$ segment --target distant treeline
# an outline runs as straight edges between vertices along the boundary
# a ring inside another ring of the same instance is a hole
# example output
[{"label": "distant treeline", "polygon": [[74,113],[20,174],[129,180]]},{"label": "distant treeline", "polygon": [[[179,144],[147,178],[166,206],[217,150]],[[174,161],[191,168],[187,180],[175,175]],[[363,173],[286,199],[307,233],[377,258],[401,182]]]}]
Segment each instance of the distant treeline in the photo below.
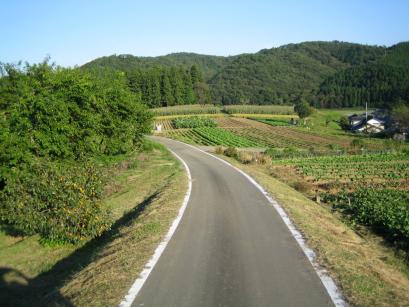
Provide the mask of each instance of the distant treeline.
[{"label": "distant treeline", "polygon": [[351,68],[340,72],[328,78],[321,84],[317,100],[318,106],[331,108],[363,106],[367,102],[373,107],[393,106],[393,105],[404,101],[409,102],[409,72],[408,68],[402,67],[395,67],[382,64],[360,66]]},{"label": "distant treeline", "polygon": [[[135,68],[126,71],[125,75],[129,89],[145,104],[151,108],[201,103],[202,104],[210,102],[209,90],[207,85],[203,79],[203,73],[197,65],[193,65],[188,68],[181,66],[175,66],[171,67],[157,66],[149,68]],[[90,72],[95,75],[99,75],[101,71],[115,72],[110,68],[102,69],[91,69]]]}]

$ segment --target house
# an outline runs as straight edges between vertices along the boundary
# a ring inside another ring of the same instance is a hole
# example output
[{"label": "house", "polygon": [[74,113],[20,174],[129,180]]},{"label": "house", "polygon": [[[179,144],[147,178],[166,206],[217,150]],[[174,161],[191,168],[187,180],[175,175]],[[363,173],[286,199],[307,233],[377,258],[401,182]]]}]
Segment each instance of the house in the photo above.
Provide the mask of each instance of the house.
[{"label": "house", "polygon": [[355,132],[367,133],[371,133],[370,134],[383,132],[385,129],[385,122],[382,120],[374,118],[372,118],[367,120],[365,119],[354,126],[351,127],[351,130]]},{"label": "house", "polygon": [[367,115],[365,114],[359,114],[361,115],[354,114],[348,117],[349,122],[351,129],[351,131],[355,132],[364,133],[379,133],[384,131],[386,127],[390,124],[390,119],[388,115],[382,110],[377,110]]}]

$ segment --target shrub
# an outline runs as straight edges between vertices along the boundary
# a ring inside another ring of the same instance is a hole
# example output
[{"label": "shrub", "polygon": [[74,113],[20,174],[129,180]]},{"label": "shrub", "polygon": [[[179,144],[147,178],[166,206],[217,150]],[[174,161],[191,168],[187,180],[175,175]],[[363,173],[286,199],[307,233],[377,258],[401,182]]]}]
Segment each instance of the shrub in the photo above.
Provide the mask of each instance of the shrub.
[{"label": "shrub", "polygon": [[222,146],[219,146],[215,147],[215,153],[218,154],[223,154],[224,152],[224,150]]},{"label": "shrub", "polygon": [[312,185],[309,183],[305,181],[296,181],[292,184],[293,188],[302,193],[306,193],[312,190]]},{"label": "shrub", "polygon": [[244,164],[248,164],[252,162],[253,160],[253,155],[251,153],[244,151],[239,151],[237,154],[237,160],[242,163]]},{"label": "shrub", "polygon": [[294,110],[301,119],[305,118],[309,116],[313,113],[314,109],[310,106],[308,102],[302,99],[299,102],[298,101],[294,107]]},{"label": "shrub", "polygon": [[339,123],[340,127],[345,131],[349,131],[351,129],[351,125],[350,124],[347,116],[344,116],[340,118]]},{"label": "shrub", "polygon": [[264,165],[269,165],[273,162],[272,161],[271,157],[263,153],[256,153],[254,157],[256,163]]},{"label": "shrub", "polygon": [[225,155],[229,157],[235,157],[233,158],[237,157],[237,153],[238,153],[236,148],[234,147],[228,147],[228,148],[224,150],[224,155]]},{"label": "shrub", "polygon": [[15,169],[7,175],[5,188],[0,191],[0,222],[5,223],[15,231],[25,235],[39,234],[44,240],[75,243],[99,235],[109,227],[109,213],[102,208],[100,200],[102,184],[97,171],[93,164],[87,162],[80,165],[64,165],[42,159]]}]

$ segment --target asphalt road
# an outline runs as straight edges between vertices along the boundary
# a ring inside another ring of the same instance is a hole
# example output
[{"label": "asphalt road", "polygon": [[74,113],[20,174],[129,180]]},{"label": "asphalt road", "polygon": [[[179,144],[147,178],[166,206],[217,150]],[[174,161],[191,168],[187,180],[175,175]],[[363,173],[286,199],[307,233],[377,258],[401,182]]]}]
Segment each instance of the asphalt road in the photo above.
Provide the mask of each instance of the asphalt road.
[{"label": "asphalt road", "polygon": [[260,191],[238,172],[220,161],[183,144],[167,139],[155,138],[180,156],[189,166],[192,177],[192,193],[185,213],[174,235],[135,300],[132,306],[334,306],[330,298],[312,266],[279,216]]}]

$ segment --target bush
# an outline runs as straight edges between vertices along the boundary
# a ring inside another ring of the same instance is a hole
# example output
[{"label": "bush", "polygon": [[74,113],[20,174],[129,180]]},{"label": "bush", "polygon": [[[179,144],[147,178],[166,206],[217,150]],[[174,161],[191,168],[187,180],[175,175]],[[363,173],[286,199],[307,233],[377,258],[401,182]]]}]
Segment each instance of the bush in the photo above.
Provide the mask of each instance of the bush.
[{"label": "bush", "polygon": [[271,165],[272,161],[271,157],[263,153],[257,153],[259,154],[255,154],[255,162],[259,164],[266,165]]},{"label": "bush", "polygon": [[215,153],[218,154],[223,154],[224,152],[224,150],[222,146],[219,146],[215,147]]},{"label": "bush", "polygon": [[340,126],[342,130],[347,131],[349,131],[351,129],[351,125],[350,124],[347,116],[344,116],[340,118],[339,123]]},{"label": "bush", "polygon": [[310,106],[308,102],[302,99],[294,105],[294,110],[301,119],[305,118],[309,116],[313,113],[314,109]]},{"label": "bush", "polygon": [[228,147],[228,148],[224,150],[224,155],[227,155],[225,156],[236,158],[237,156],[238,151],[237,150],[235,147]]},{"label": "bush", "polygon": [[25,235],[39,234],[43,239],[51,241],[76,243],[99,235],[109,227],[109,213],[101,207],[101,197],[102,183],[99,178],[100,177],[93,164],[88,162],[78,166],[74,165],[69,166],[41,159],[23,167],[14,169],[9,173],[4,189],[0,191],[0,222],[5,223],[15,231]]},{"label": "bush", "polygon": [[237,160],[242,163],[244,164],[248,164],[252,162],[253,162],[253,155],[250,153],[245,151],[241,151],[237,153]]}]

